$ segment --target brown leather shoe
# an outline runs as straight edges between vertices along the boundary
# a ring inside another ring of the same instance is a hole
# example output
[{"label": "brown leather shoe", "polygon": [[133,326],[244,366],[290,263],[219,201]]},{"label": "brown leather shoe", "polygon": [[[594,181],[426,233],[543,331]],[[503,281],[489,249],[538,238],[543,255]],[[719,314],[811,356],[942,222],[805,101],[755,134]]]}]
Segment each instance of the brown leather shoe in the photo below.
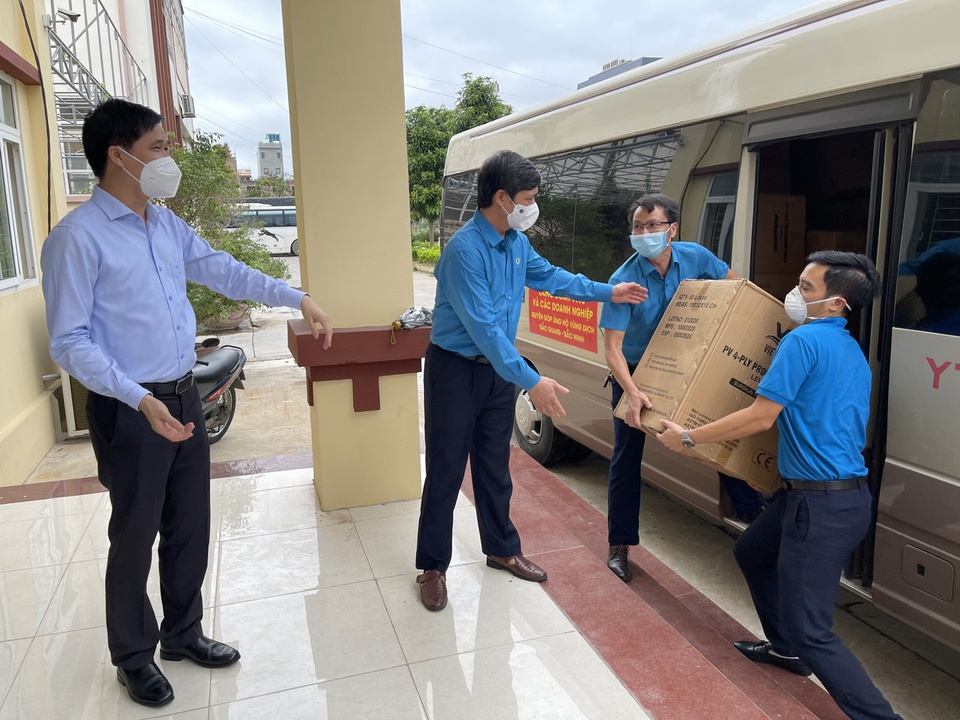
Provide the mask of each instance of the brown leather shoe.
[{"label": "brown leather shoe", "polygon": [[432,611],[438,611],[443,609],[447,604],[447,594],[445,580],[445,572],[441,572],[436,570],[428,570],[417,577],[416,581],[420,586],[420,599],[425,608]]},{"label": "brown leather shoe", "polygon": [[531,561],[527,559],[521,554],[510,557],[501,557],[487,556],[486,563],[488,567],[505,570],[522,579],[534,582],[544,582],[547,578],[547,573],[542,569]]}]

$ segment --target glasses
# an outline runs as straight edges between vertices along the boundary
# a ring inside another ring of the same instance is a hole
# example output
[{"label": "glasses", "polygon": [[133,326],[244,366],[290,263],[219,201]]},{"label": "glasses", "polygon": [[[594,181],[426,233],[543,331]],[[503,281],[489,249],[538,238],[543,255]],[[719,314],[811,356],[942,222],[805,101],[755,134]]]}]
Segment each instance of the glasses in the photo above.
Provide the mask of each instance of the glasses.
[{"label": "glasses", "polygon": [[673,224],[669,221],[653,221],[643,224],[637,223],[633,224],[633,230],[636,232],[642,232],[644,231],[655,232],[663,226]]}]

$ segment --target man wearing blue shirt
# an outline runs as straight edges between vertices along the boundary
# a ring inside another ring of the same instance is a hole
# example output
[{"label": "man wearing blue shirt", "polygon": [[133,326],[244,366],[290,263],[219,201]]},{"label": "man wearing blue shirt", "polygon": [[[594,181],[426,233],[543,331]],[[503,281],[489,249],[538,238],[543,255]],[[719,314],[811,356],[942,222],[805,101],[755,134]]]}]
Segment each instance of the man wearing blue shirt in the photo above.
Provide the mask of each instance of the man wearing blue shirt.
[{"label": "man wearing blue shirt", "polygon": [[[611,374],[612,406],[615,410],[623,395],[627,397],[627,421],[614,417],[614,450],[608,476],[608,567],[625,582],[632,578],[629,562],[629,547],[639,545],[639,514],[641,499],[641,465],[646,434],[640,428],[640,411],[652,407],[651,400],[636,385],[632,376],[680,282],[686,279],[720,279],[737,277],[726,264],[699,244],[676,241],[680,211],[678,204],[671,197],[661,194],[646,194],[632,204],[627,216],[632,229],[630,239],[635,252],[610,278],[611,283],[626,281],[638,282],[649,290],[647,301],[635,306],[604,305],[600,323],[603,329],[606,361]],[[745,495],[759,505],[759,495],[740,481],[720,475],[728,483],[743,491],[736,498]]]},{"label": "man wearing blue shirt", "polygon": [[565,414],[557,395],[569,392],[554,380],[541,376],[523,360],[514,345],[526,287],[574,299],[620,303],[639,303],[646,293],[636,282],[608,286],[553,266],[535,252],[523,231],[534,225],[539,212],[535,201],[541,178],[532,163],[513,152],[501,151],[483,163],[478,176],[478,211],[447,243],[434,273],[438,282],[430,345],[425,355],[424,382],[426,477],[422,496],[416,559],[421,602],[429,610],[441,610],[447,605],[446,572],[452,556],[453,513],[469,454],[481,544],[489,566],[507,571],[524,580],[541,582],[547,574],[521,554],[520,538],[509,516],[512,481],[508,470],[516,384],[528,391],[535,406],[546,415],[559,418]]},{"label": "man wearing blue shirt", "polygon": [[843,565],[870,528],[872,502],[863,454],[870,411],[871,370],[860,347],[846,329],[848,314],[870,304],[879,292],[880,278],[871,260],[864,255],[833,251],[812,253],[796,287],[783,302],[788,315],[801,325],[782,339],[752,405],[709,424],[688,430],[667,420],[660,441],[673,450],[746,437],[768,430],[776,421],[779,431],[779,465],[786,487],[772,498],[767,508],[736,542],[735,556],[747,582],[768,642],[735,642],[735,647],[752,661],[773,664],[802,676],[814,672],[843,711],[854,720],[894,720],[900,718],[870,679],[859,662],[832,630],[834,609]]},{"label": "man wearing blue shirt", "polygon": [[[175,196],[181,173],[169,153],[161,116],[149,108],[113,98],[96,107],[84,120],[83,137],[84,153],[99,182],[89,201],[75,209],[52,230],[41,250],[42,279],[52,358],[90,390],[87,412],[100,481],[109,491],[112,510],[108,531],[110,545],[105,578],[107,642],[118,679],[135,702],[154,707],[174,699],[173,688],[153,660],[158,641],[163,659],[175,662],[186,658],[206,667],[223,667],[240,659],[237,650],[203,636],[201,587],[207,566],[210,518],[210,458],[200,399],[191,371],[195,361],[196,319],[186,295],[186,281],[198,282],[236,299],[248,298],[274,306],[300,307],[316,338],[322,326],[327,348],[333,336],[328,317],[310,297],[215,250],[172,212],[148,200]],[[146,589],[154,539],[160,534],[158,554],[163,620],[159,628]]]}]

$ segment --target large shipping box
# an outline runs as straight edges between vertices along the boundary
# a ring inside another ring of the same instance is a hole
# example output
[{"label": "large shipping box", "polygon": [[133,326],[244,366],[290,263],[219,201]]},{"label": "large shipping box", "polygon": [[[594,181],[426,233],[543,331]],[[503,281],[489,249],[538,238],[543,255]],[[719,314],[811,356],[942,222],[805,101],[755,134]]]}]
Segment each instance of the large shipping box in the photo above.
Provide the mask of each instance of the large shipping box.
[{"label": "large shipping box", "polygon": [[[689,429],[708,423],[748,406],[754,401],[758,384],[766,373],[781,339],[795,324],[787,316],[780,301],[746,280],[685,280],[679,286],[633,376],[638,387],[647,394],[654,406],[641,412],[641,422],[645,431],[655,434],[663,430],[661,418],[669,419]],[[764,433],[747,438],[720,443],[704,443],[682,452],[724,473],[741,479],[763,491],[770,492],[780,486],[777,463],[778,433],[775,427]],[[622,400],[614,414],[624,419],[625,404]]]}]

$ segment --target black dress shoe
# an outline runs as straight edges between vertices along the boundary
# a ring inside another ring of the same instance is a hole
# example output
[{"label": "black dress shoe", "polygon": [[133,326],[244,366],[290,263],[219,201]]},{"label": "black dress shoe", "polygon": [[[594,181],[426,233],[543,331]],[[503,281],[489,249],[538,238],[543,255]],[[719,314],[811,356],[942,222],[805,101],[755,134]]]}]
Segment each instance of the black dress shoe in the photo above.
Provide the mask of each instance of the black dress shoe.
[{"label": "black dress shoe", "polygon": [[622,581],[627,582],[632,578],[632,571],[630,567],[628,558],[629,550],[629,545],[611,545],[609,551],[607,565]]},{"label": "black dress shoe", "polygon": [[809,666],[800,658],[780,655],[774,652],[771,643],[766,641],[761,642],[739,641],[734,643],[734,647],[753,662],[764,663],[775,665],[792,673],[802,676],[809,676],[812,672]]},{"label": "black dress shoe", "polygon": [[204,667],[218,668],[230,665],[238,661],[241,656],[237,650],[227,645],[201,635],[194,641],[187,645],[174,648],[161,645],[160,650],[160,656],[163,660],[174,661],[179,661],[185,658],[189,659]]},{"label": "black dress shoe", "polygon": [[117,679],[126,689],[131,699],[140,704],[148,706],[162,706],[174,700],[174,693],[171,685],[155,663],[152,661],[138,669],[129,670],[117,667]]}]

